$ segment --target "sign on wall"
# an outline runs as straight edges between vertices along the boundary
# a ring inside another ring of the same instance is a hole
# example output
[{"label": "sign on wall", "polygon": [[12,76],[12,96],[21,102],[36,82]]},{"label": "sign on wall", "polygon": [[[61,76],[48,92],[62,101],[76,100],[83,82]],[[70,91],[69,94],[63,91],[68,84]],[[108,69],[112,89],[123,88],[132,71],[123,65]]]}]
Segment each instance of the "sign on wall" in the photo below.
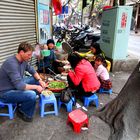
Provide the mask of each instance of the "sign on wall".
[{"label": "sign on wall", "polygon": [[38,27],[39,39],[39,43],[41,44],[45,44],[50,37],[51,39],[51,35],[50,28],[51,30],[50,26],[51,26],[50,20],[51,22],[50,18],[49,3],[50,0],[38,0],[37,7],[38,5]]},{"label": "sign on wall", "polygon": [[127,13],[125,12],[123,12],[121,18],[121,28],[126,28],[127,22]]}]

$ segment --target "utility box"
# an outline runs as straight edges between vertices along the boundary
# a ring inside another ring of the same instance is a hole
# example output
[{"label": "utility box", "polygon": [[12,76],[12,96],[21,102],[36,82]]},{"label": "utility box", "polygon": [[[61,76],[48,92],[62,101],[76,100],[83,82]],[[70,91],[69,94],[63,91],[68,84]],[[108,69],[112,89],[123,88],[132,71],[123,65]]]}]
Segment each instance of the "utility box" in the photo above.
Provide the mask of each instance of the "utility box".
[{"label": "utility box", "polygon": [[117,6],[119,7],[114,7],[110,9],[107,9],[103,11],[101,29],[101,38],[100,42],[101,48],[105,53],[105,55],[113,61],[116,60],[122,60],[126,59],[127,54],[128,42],[129,37],[130,29],[132,14],[132,10],[133,10],[132,6]]}]

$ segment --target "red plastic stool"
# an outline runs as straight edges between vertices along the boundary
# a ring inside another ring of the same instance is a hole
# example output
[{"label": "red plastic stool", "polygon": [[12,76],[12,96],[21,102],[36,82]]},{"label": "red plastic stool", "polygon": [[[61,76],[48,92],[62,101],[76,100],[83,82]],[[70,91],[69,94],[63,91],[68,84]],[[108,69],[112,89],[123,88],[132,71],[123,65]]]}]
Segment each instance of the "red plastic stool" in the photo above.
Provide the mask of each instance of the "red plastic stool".
[{"label": "red plastic stool", "polygon": [[86,114],[79,109],[75,110],[69,113],[68,115],[67,124],[70,122],[72,123],[74,128],[74,132],[79,133],[81,132],[81,127],[85,125],[88,127],[88,118],[87,114]]}]

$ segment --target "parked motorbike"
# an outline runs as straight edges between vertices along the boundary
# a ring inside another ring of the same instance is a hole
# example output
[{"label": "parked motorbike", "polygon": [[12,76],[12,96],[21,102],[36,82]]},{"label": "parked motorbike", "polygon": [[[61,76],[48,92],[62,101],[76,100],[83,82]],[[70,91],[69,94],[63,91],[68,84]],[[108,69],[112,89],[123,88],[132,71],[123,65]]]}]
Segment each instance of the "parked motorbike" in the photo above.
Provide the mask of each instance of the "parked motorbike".
[{"label": "parked motorbike", "polygon": [[85,51],[83,50],[87,51],[90,47],[92,42],[96,42],[99,41],[100,37],[100,34],[99,33],[97,34],[94,33],[93,28],[92,30],[89,26],[85,26],[87,27],[83,27],[85,28],[81,30],[80,33],[78,33],[76,37],[71,40],[72,41],[68,43],[72,46],[72,47],[74,51],[80,51],[78,50]]},{"label": "parked motorbike", "polygon": [[80,27],[82,26],[76,27],[78,26],[72,26],[74,27],[70,29],[65,26],[61,27],[58,27],[60,28],[55,31],[58,33],[54,33],[55,37],[56,38],[58,39],[57,42],[61,42],[61,43],[65,41],[66,42],[70,44],[73,49],[73,51],[80,51],[78,50],[85,51],[83,50],[87,51],[90,47],[92,42],[96,42],[99,41],[100,37],[100,33],[98,33],[98,34],[94,32],[94,31],[91,27],[87,25],[88,26],[84,26]]}]

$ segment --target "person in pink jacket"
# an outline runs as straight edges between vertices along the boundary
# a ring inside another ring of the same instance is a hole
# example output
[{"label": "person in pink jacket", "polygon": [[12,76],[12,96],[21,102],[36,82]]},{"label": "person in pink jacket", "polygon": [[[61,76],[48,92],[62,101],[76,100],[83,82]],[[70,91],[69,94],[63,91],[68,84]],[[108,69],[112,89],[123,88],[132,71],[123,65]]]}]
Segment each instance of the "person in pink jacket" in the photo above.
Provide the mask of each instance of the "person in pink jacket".
[{"label": "person in pink jacket", "polygon": [[68,61],[69,61],[71,66],[73,70],[70,70],[68,73],[68,81],[69,87],[73,89],[77,89],[78,92],[77,93],[75,96],[77,97],[84,96],[89,96],[93,95],[95,91],[97,91],[100,87],[100,83],[97,77],[93,67],[92,66],[89,61],[83,58],[78,54],[77,53],[73,53],[68,56]]}]

